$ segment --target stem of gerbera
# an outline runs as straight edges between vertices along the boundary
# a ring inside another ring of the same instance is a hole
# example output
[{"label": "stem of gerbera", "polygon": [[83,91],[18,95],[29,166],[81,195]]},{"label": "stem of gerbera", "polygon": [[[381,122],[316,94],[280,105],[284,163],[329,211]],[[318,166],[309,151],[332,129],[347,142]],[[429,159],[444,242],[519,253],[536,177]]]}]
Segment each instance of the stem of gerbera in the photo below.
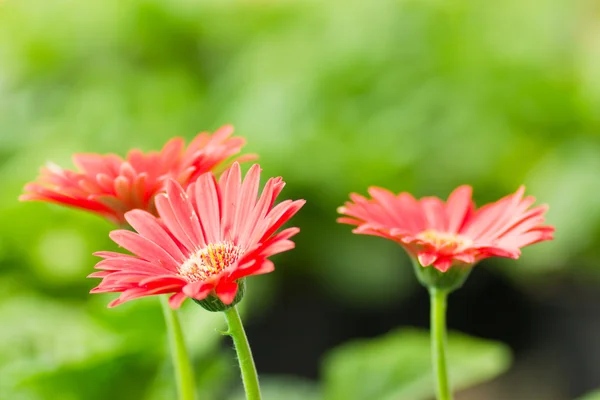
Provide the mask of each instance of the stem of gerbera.
[{"label": "stem of gerbera", "polygon": [[251,351],[237,307],[234,306],[224,311],[225,318],[228,324],[228,331],[224,333],[231,336],[236,350],[240,367],[243,384],[245,391],[247,400],[261,400],[261,394],[259,384],[258,376]]},{"label": "stem of gerbera", "polygon": [[178,400],[195,400],[195,387],[192,367],[186,347],[179,319],[177,313],[168,305],[168,296],[159,296],[161,300],[161,304],[166,324],[170,350],[177,384]]},{"label": "stem of gerbera", "polygon": [[438,289],[431,287],[429,288],[431,303],[431,348],[433,368],[436,381],[437,391],[437,400],[452,400],[452,394],[449,385],[447,372],[446,353],[446,312],[448,291]]}]

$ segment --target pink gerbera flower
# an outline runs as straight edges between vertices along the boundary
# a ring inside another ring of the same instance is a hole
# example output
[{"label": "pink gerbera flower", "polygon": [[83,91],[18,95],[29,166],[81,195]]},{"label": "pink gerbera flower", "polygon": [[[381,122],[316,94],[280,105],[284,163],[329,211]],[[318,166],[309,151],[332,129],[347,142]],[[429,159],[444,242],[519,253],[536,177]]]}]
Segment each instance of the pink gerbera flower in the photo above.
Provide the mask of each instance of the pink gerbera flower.
[{"label": "pink gerbera flower", "polygon": [[[69,206],[94,212],[118,224],[124,224],[124,213],[133,209],[143,209],[155,214],[154,196],[162,190],[169,179],[174,179],[185,187],[201,175],[216,168],[226,168],[233,160],[227,161],[239,152],[245,143],[245,139],[241,137],[231,137],[234,127],[227,125],[219,129],[212,135],[206,132],[200,133],[186,148],[183,138],[175,138],[168,141],[160,152],[143,153],[139,150],[131,150],[125,159],[113,154],[104,155],[96,154],[77,154],[72,157],[78,171],[65,170],[53,164],[41,169],[41,173],[36,182],[25,185],[25,194],[21,195],[20,200],[44,201]],[[250,155],[236,159],[240,161],[246,161],[256,156]]]},{"label": "pink gerbera flower", "polygon": [[267,257],[292,249],[294,245],[290,238],[300,231],[297,227],[288,228],[276,234],[275,232],[303,206],[304,200],[286,200],[273,207],[276,198],[285,185],[281,178],[270,178],[257,200],[260,172],[259,164],[252,166],[242,182],[239,164],[237,162],[223,173],[218,184],[213,173],[206,173],[189,185],[186,192],[176,180],[168,180],[166,194],[159,194],[156,198],[156,206],[160,219],[143,210],[135,210],[125,213],[125,219],[137,233],[126,230],[114,230],[109,236],[121,246],[130,251],[133,255],[110,252],[100,252],[95,254],[105,259],[97,264],[96,268],[102,270],[89,276],[104,279],[91,293],[121,292],[120,297],[111,303],[111,307],[139,297],[168,293],[173,293],[169,300],[171,307],[176,308],[188,297],[201,301],[208,296],[215,296],[227,305],[232,303],[238,291],[238,280],[248,276],[268,273],[274,270],[274,265]]},{"label": "pink gerbera flower", "polygon": [[371,200],[357,194],[350,194],[352,202],[348,202],[337,210],[347,216],[338,218],[338,222],[356,225],[353,233],[381,236],[395,241],[402,245],[411,257],[424,267],[432,266],[443,273],[455,265],[473,265],[483,259],[490,257],[506,257],[516,259],[520,256],[520,248],[545,240],[551,240],[555,228],[543,225],[547,206],[543,205],[531,208],[535,200],[532,196],[523,197],[525,188],[521,187],[513,194],[477,209],[472,200],[472,187],[462,186],[453,191],[446,202],[434,197],[425,197],[419,200],[404,192],[396,195],[382,188],[374,187],[369,188]]}]

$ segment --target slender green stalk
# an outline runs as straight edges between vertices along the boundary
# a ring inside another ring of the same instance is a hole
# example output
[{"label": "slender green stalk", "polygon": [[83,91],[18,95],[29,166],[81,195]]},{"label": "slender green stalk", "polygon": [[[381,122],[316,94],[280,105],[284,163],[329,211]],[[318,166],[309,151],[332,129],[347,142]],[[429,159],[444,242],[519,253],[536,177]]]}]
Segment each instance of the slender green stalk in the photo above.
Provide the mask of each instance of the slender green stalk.
[{"label": "slender green stalk", "polygon": [[237,307],[234,306],[224,311],[224,314],[229,328],[226,334],[232,337],[237,354],[241,372],[242,379],[246,395],[247,400],[261,400],[261,395],[257,371],[254,362],[251,351]]},{"label": "slender green stalk", "polygon": [[431,311],[430,315],[431,319],[431,346],[432,360],[437,389],[437,400],[452,400],[452,393],[449,386],[447,371],[446,354],[446,313],[448,292],[430,287]]},{"label": "slender green stalk", "polygon": [[195,389],[193,371],[186,347],[181,327],[177,313],[168,305],[168,296],[159,296],[161,299],[161,303],[167,329],[170,350],[177,384],[178,400],[195,400]]}]

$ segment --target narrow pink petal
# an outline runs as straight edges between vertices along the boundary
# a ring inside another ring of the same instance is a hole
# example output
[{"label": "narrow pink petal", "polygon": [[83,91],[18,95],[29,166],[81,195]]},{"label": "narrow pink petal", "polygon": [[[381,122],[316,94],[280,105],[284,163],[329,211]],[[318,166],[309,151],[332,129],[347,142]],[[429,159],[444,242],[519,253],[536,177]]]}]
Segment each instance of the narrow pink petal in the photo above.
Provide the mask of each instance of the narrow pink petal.
[{"label": "narrow pink petal", "polygon": [[273,263],[269,260],[264,260],[263,262],[259,264],[258,268],[253,272],[253,275],[257,275],[269,273],[275,270],[275,267]]},{"label": "narrow pink petal", "polygon": [[224,304],[228,305],[232,303],[237,293],[238,288],[238,284],[233,281],[228,281],[222,280],[215,289],[216,294],[219,298]]},{"label": "narrow pink petal", "polygon": [[281,178],[270,178],[267,182],[263,191],[259,199],[247,220],[246,219],[244,227],[240,228],[240,234],[239,239],[240,243],[245,243],[249,242],[250,238],[254,236],[254,233],[259,226],[259,221],[265,218],[270,209],[271,209],[276,198],[283,188],[285,184]]},{"label": "narrow pink petal", "polygon": [[126,177],[120,176],[115,179],[113,183],[115,192],[118,199],[129,206],[131,206],[132,201],[131,196],[131,183]]},{"label": "narrow pink petal", "polygon": [[552,239],[552,233],[553,229],[549,231],[544,229],[534,230],[517,235],[504,238],[500,239],[497,244],[500,247],[517,248],[521,248],[544,240],[548,240]]},{"label": "narrow pink petal", "polygon": [[232,273],[228,278],[233,281],[244,277],[258,275],[266,274],[274,271],[275,267],[273,263],[269,260],[265,259],[260,259],[252,263],[244,268],[241,268],[234,271]]},{"label": "narrow pink petal", "polygon": [[459,254],[455,254],[452,256],[454,259],[467,264],[471,264],[475,263],[476,260],[474,255],[469,253],[463,253]]},{"label": "narrow pink petal", "polygon": [[498,218],[495,224],[489,227],[484,234],[480,235],[479,240],[489,241],[499,237],[506,233],[507,230],[514,226],[519,224],[524,219],[531,215],[527,209],[535,202],[535,198],[531,196],[527,196],[511,209],[505,211],[501,218]]},{"label": "narrow pink petal", "polygon": [[102,270],[104,271],[99,271],[92,273],[87,276],[89,278],[103,278],[112,273],[112,271],[106,271]]},{"label": "narrow pink petal", "polygon": [[262,253],[265,257],[269,257],[276,254],[291,250],[295,248],[295,244],[293,241],[285,240],[279,240],[264,248]]},{"label": "narrow pink petal", "polygon": [[472,199],[472,190],[471,186],[463,185],[454,190],[449,197],[446,206],[446,211],[448,218],[448,224],[447,231],[450,233],[458,233],[464,224],[473,206]]},{"label": "narrow pink petal", "polygon": [[510,247],[505,244],[500,245],[477,245],[476,247],[481,255],[485,257],[492,257],[490,256],[518,259],[521,253],[518,246],[514,246]]},{"label": "narrow pink petal", "polygon": [[[521,186],[516,193],[506,196],[496,202],[486,205],[478,210],[473,216],[470,222],[465,228],[463,234],[471,238],[478,240],[489,240],[492,236],[494,232],[493,228],[507,219],[513,216],[514,209],[519,205],[524,193],[524,187]],[[487,235],[490,231],[492,235]]]},{"label": "narrow pink petal", "polygon": [[161,194],[155,197],[155,204],[162,221],[171,234],[181,243],[183,244],[190,253],[195,251],[199,247],[204,247],[206,243],[196,243],[191,240],[189,236],[179,223],[177,218],[173,212],[170,202],[165,194]]},{"label": "narrow pink petal", "polygon": [[423,210],[423,212],[427,221],[428,228],[436,230],[440,232],[447,232],[447,218],[445,209],[444,205],[440,199],[435,197],[425,197],[420,200],[420,204]]},{"label": "narrow pink petal", "polygon": [[162,275],[160,276],[151,276],[143,279],[139,281],[139,286],[142,287],[149,287],[147,288],[153,287],[164,286],[179,285],[184,286],[188,283],[181,277],[173,275]]},{"label": "narrow pink petal", "polygon": [[390,224],[397,227],[404,225],[404,221],[400,217],[398,204],[398,200],[395,195],[391,192],[389,190],[377,187],[369,187],[368,190],[369,193],[376,202],[379,203],[389,218]]},{"label": "narrow pink petal", "polygon": [[190,283],[183,287],[183,293],[188,297],[193,298],[198,300],[202,300],[208,296],[214,288],[214,286],[210,284],[202,282],[194,282]]},{"label": "narrow pink petal", "polygon": [[179,160],[182,155],[185,144],[184,140],[179,137],[175,137],[177,138],[170,139],[163,147],[160,152],[161,159],[166,160]]},{"label": "narrow pink petal", "polygon": [[125,213],[125,218],[131,227],[144,237],[153,242],[171,255],[175,261],[182,263],[187,258],[181,251],[170,236],[157,221],[155,217],[146,211],[138,210],[133,210]]},{"label": "narrow pink petal", "polygon": [[404,223],[404,227],[414,233],[423,231],[427,229],[426,219],[423,213],[423,210],[418,201],[413,196],[408,193],[403,192],[397,196],[399,217]]},{"label": "narrow pink petal", "polygon": [[511,225],[507,224],[499,230],[497,232],[497,237],[501,237],[508,236],[525,232],[540,226],[544,223],[545,219],[544,215],[548,209],[548,205],[540,205],[529,210],[523,213],[519,216],[515,215],[511,222]]},{"label": "narrow pink petal", "polygon": [[250,211],[255,205],[257,200],[258,188],[260,181],[260,167],[258,164],[254,164],[247,173],[243,181],[236,207],[236,211],[233,228],[232,236],[236,244],[241,233],[239,229],[243,226],[243,222],[248,218]]},{"label": "narrow pink petal", "polygon": [[145,237],[169,253],[174,260],[180,263],[182,263],[187,257],[183,255],[178,246],[173,241],[170,235],[165,232],[160,224],[156,220],[156,218],[147,212],[140,210],[133,210],[126,213],[125,218],[130,225],[142,236]]},{"label": "narrow pink petal", "polygon": [[446,272],[452,265],[452,259],[450,258],[444,257],[446,258],[439,259],[434,262],[432,266],[442,272]]},{"label": "narrow pink petal", "polygon": [[220,142],[226,139],[232,135],[234,131],[234,127],[232,125],[228,124],[221,127],[214,132],[211,138],[213,140],[217,142]]},{"label": "narrow pink petal", "polygon": [[164,266],[170,269],[177,268],[179,264],[171,255],[151,241],[133,232],[125,230],[116,230],[109,233],[110,238],[121,246],[142,258],[155,264]]},{"label": "narrow pink petal", "polygon": [[300,230],[299,228],[293,227],[284,230],[273,236],[265,241],[260,248],[261,254],[266,257],[286,251],[293,249],[295,247],[295,243],[287,239],[297,234]]},{"label": "narrow pink petal", "polygon": [[125,162],[123,163],[122,163],[119,169],[119,175],[122,176],[127,179],[127,181],[131,182],[135,181],[137,177],[137,173],[135,169],[132,167],[130,163],[126,162]]},{"label": "narrow pink petal", "polygon": [[167,197],[171,206],[172,213],[181,227],[182,231],[188,236],[189,240],[197,246],[205,246],[203,235],[201,233],[200,223],[192,205],[187,195],[181,186],[176,181],[171,179],[167,184]]},{"label": "narrow pink petal", "polygon": [[[270,227],[265,231],[263,232],[261,238],[257,241],[263,241],[269,237],[298,212],[306,202],[305,200],[297,200],[288,204],[281,215],[271,215],[276,208],[273,208],[272,212],[268,214],[266,221],[270,222]],[[278,205],[284,204],[286,202],[283,202]]]},{"label": "narrow pink petal", "polygon": [[82,153],[78,153],[73,155],[72,159],[75,166],[80,170],[91,176],[94,176],[101,173],[114,176],[116,175],[116,171],[115,171],[110,168],[110,164],[106,162],[107,157],[119,157],[115,155],[110,155],[104,156],[97,154]]},{"label": "narrow pink petal", "polygon": [[144,288],[137,288],[129,289],[123,292],[118,299],[110,303],[108,306],[110,308],[114,307],[123,303],[137,298],[173,292],[179,290],[179,286],[175,286],[171,287],[166,287],[156,288],[151,290]]},{"label": "narrow pink petal", "polygon": [[179,292],[172,295],[169,299],[169,306],[173,309],[178,309],[187,298],[187,297],[183,292]]},{"label": "narrow pink petal", "polygon": [[145,273],[157,275],[162,275],[170,272],[174,274],[176,270],[172,268],[166,268],[165,266],[153,264],[151,262],[139,259],[114,258],[101,261],[95,265],[95,269],[103,270],[120,271],[120,270],[134,272]]},{"label": "narrow pink petal", "polygon": [[[340,217],[335,220],[339,223],[342,223],[352,225],[360,225],[362,222],[359,220],[353,218],[345,217]],[[340,212],[338,208],[338,212]]]},{"label": "narrow pink petal", "polygon": [[195,196],[196,206],[204,235],[205,239],[207,243],[218,243],[222,241],[220,223],[221,216],[220,197],[214,175],[210,172],[201,176],[197,181],[195,187]]},{"label": "narrow pink petal", "polygon": [[92,254],[92,255],[97,257],[104,258],[126,257],[132,257],[131,255],[127,255],[122,253],[109,251],[97,251]]},{"label": "narrow pink petal", "polygon": [[239,197],[239,193],[241,185],[241,173],[239,164],[236,162],[222,174],[219,184],[220,190],[222,197],[221,236],[224,240],[232,240],[231,236],[233,229],[235,219],[236,207]]},{"label": "narrow pink petal", "polygon": [[420,252],[417,257],[419,262],[421,266],[425,267],[429,266],[434,263],[437,259],[438,258],[436,254]]}]

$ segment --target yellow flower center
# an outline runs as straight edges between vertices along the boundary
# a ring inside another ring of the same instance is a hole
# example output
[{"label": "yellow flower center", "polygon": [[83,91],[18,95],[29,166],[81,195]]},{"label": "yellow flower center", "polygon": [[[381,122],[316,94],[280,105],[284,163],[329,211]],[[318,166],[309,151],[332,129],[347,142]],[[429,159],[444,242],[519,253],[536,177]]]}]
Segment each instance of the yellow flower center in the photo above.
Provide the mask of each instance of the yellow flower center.
[{"label": "yellow flower center", "polygon": [[243,253],[241,249],[230,242],[222,242],[224,243],[211,244],[191,255],[179,268],[180,275],[189,282],[203,281],[218,274],[230,266],[238,260]]},{"label": "yellow flower center", "polygon": [[469,247],[473,244],[472,240],[461,235],[443,232],[438,231],[434,229],[429,229],[417,235],[417,238],[430,244],[440,251],[447,253],[450,253],[462,250]]}]

